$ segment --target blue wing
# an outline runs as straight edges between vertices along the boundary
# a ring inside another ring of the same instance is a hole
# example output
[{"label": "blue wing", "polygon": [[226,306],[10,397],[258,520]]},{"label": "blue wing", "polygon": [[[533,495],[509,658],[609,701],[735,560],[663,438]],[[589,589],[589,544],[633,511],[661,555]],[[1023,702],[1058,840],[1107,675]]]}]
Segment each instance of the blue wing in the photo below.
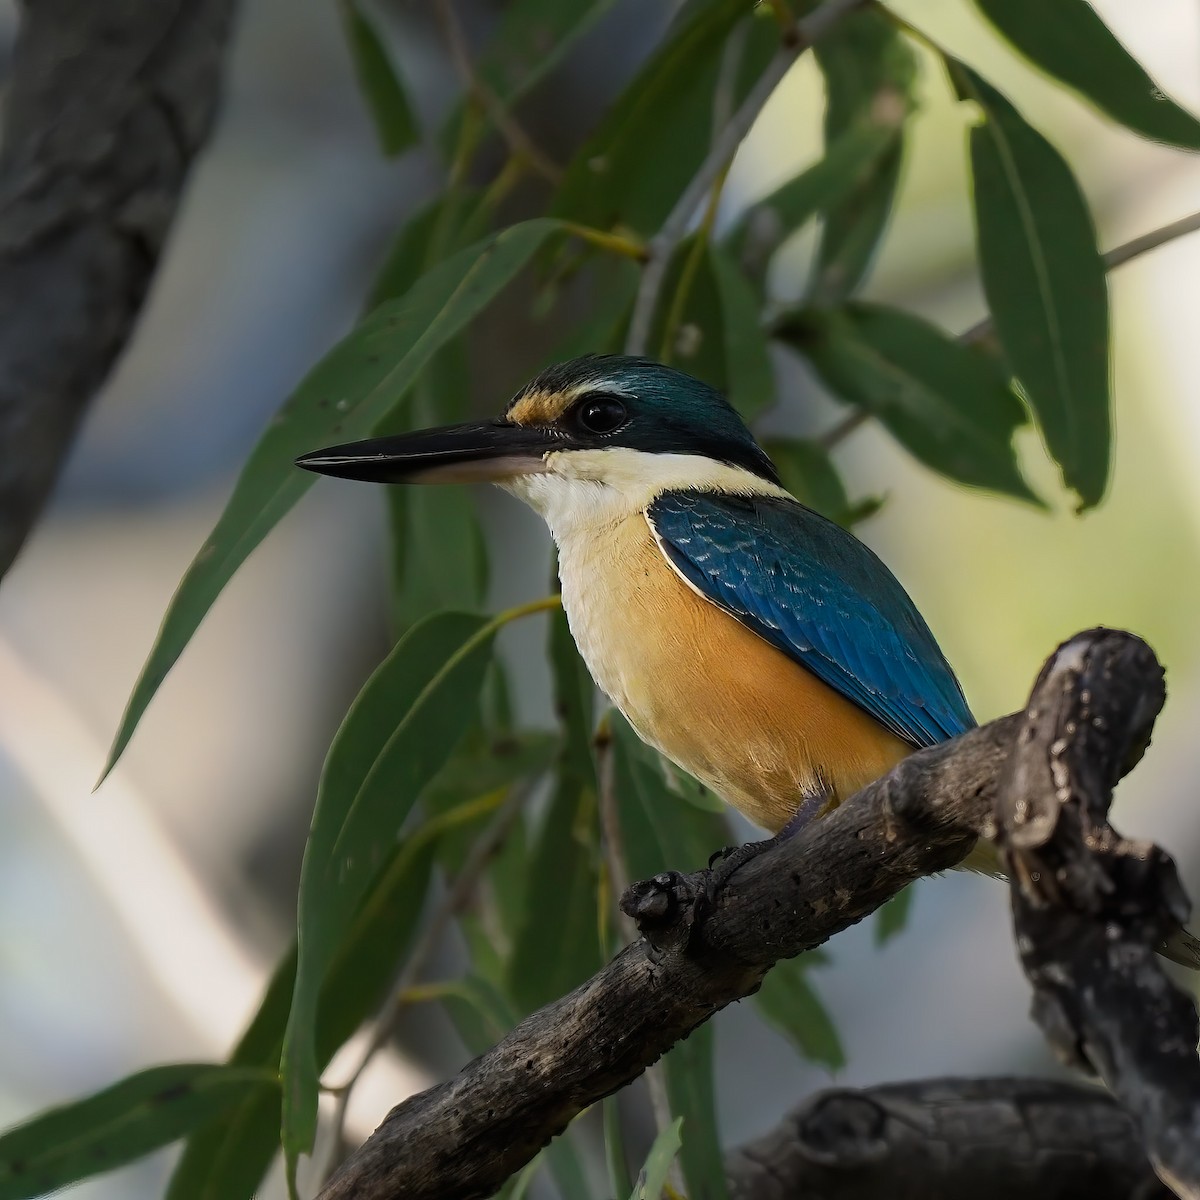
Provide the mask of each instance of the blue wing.
[{"label": "blue wing", "polygon": [[655,499],[646,514],[663,552],[687,580],[708,599],[809,670],[901,738],[923,747],[963,733],[975,724],[957,679],[914,604],[886,566],[850,533],[794,501],[766,496],[741,496],[693,492],[668,492]]}]

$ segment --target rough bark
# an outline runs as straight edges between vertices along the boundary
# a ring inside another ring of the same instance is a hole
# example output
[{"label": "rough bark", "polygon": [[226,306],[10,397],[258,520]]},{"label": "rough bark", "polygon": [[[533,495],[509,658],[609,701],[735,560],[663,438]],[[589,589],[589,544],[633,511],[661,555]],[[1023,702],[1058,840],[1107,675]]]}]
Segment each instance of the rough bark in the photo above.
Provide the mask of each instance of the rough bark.
[{"label": "rough bark", "polygon": [[103,382],[130,334],[149,287],[190,166],[211,129],[233,0],[25,0],[7,95],[0,160],[0,577],[7,571],[53,486],[87,403]]},{"label": "rough bark", "polygon": [[[1071,940],[1086,938],[1118,947],[1076,980],[1103,993],[1079,997],[1057,974],[1056,1044],[1069,1039],[1089,1064],[1116,1086],[1160,1169],[1182,1196],[1200,1195],[1200,1143],[1191,1135],[1200,1086],[1192,1005],[1163,978],[1150,948],[1182,918],[1179,886],[1167,855],[1119,840],[1103,820],[1114,783],[1133,766],[1163,701],[1161,670],[1149,649],[1131,635],[1095,630],[1062,646],[1039,678],[1027,709],[914,755],[830,814],[741,866],[712,901],[704,901],[705,877],[669,874],[632,886],[622,902],[645,934],[589,981],[531,1016],[454,1078],[400,1104],[321,1192],[322,1200],[487,1196],[587,1105],[623,1086],[721,1007],[754,991],[773,962],[812,948],[871,912],[913,879],[960,862],[980,834],[999,840],[1012,857],[1018,945],[1038,963],[1057,961],[1039,949],[1062,920]],[[1032,925],[1022,908],[1029,854],[1057,854],[1067,872],[1057,889],[1042,887]],[[1035,827],[1040,832],[1027,847],[1018,831]],[[1027,809],[1020,799],[1025,786],[1037,792]],[[1045,778],[1054,783],[1053,804],[1044,795]],[[1092,890],[1074,890],[1080,872]],[[1041,775],[1027,783],[1040,755]]]},{"label": "rough bark", "polygon": [[838,1088],[817,1093],[795,1108],[769,1133],[732,1151],[725,1162],[731,1200],[962,1200],[1139,1200],[1167,1200],[1171,1193],[1158,1180],[1143,1151],[1133,1122],[1112,1099],[1096,1088],[1034,1079],[995,1078],[987,1079],[934,1079],[860,1089]]}]

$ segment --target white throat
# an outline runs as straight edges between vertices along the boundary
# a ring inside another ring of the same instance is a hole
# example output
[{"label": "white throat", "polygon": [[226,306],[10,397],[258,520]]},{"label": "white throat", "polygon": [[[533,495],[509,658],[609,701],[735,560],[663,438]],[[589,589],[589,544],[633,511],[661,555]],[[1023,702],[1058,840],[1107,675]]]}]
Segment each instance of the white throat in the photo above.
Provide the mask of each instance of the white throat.
[{"label": "white throat", "polygon": [[532,507],[545,520],[560,549],[581,535],[596,535],[631,515],[642,512],[659,495],[667,491],[691,489],[745,495],[753,494],[792,498],[784,489],[748,471],[698,455],[648,452],[622,447],[599,450],[556,451],[545,455],[545,470],[508,479],[500,485]]}]

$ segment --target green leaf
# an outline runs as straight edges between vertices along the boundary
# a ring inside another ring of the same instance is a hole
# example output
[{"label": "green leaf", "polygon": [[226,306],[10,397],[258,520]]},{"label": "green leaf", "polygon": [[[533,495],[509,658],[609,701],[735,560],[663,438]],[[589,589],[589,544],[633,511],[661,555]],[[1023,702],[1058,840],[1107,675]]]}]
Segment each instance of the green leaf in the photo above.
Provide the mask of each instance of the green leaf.
[{"label": "green leaf", "polygon": [[134,688],[103,771],[106,775],[125,747],[151,699],[213,603],[240,564],[315,481],[315,476],[294,466],[294,458],[333,440],[346,441],[365,434],[401,403],[436,351],[463,330],[560,226],[553,220],[540,219],[518,224],[462,250],[424,275],[402,298],[376,309],[313,369],[268,428],[252,454],[217,525],[184,576],[170,604],[151,653]]},{"label": "green leaf", "polygon": [[878,910],[874,927],[876,944],[881,946],[903,931],[908,922],[915,894],[915,886],[910,884],[890,899]]},{"label": "green leaf", "polygon": [[[398,968],[408,955],[422,913],[438,839],[449,820],[430,820],[395,848],[363,902],[325,978],[317,1008],[316,1049],[318,1065],[323,1069],[341,1046],[383,1002]],[[280,1144],[281,1096],[278,1086],[259,1088],[193,1133],[171,1178],[166,1200],[252,1200]],[[254,1019],[232,1055],[232,1065],[278,1068],[295,983],[296,951],[294,944],[278,965]]]},{"label": "green leaf", "polygon": [[809,983],[810,955],[780,961],[769,971],[754,999],[766,1020],[788,1039],[800,1054],[808,1060],[837,1071],[845,1066],[846,1059],[836,1028],[827,1010]]},{"label": "green leaf", "polygon": [[615,0],[592,0],[582,3],[577,0],[567,3],[557,0],[516,0],[504,6],[497,31],[476,64],[477,71],[499,97],[510,104],[530,91],[563,60],[572,47],[613,7]]},{"label": "green leaf", "polygon": [[1079,495],[1081,511],[1100,502],[1110,472],[1111,426],[1108,299],[1105,272],[1086,201],[1066,161],[999,93],[963,64],[948,58],[946,64],[959,97],[979,104],[985,119],[970,132],[976,234],[984,289],[1005,357],[1024,388],[1051,454],[1061,466],[1065,484]]},{"label": "green leaf", "polygon": [[841,524],[848,527],[852,508],[843,482],[828,452],[815,441],[792,438],[778,438],[763,441],[763,447],[777,467],[784,487],[804,505]]},{"label": "green leaf", "polygon": [[602,1109],[606,1163],[608,1168],[608,1181],[610,1193],[616,1197],[628,1194],[634,1186],[630,1177],[621,1118],[619,1096],[614,1094],[605,1097],[602,1102]]},{"label": "green leaf", "polygon": [[720,245],[709,244],[705,260],[713,279],[721,310],[725,372],[725,390],[730,400],[746,420],[751,420],[775,401],[775,384],[766,335],[761,320],[762,298]]},{"label": "green leaf", "polygon": [[408,96],[373,25],[364,14],[357,0],[342,0],[342,10],[346,34],[359,84],[370,110],[383,153],[391,158],[418,141],[419,131]]},{"label": "green leaf", "polygon": [[1104,113],[1142,136],[1190,150],[1200,150],[1200,120],[1166,96],[1110,31],[1087,0],[1056,0],[1048,4],[1040,0],[975,0],[982,13],[1013,46],[1039,67],[1082,95]]},{"label": "green leaf", "polygon": [[715,1101],[714,1031],[711,1022],[700,1026],[662,1058],[671,1113],[682,1120],[687,1130],[680,1152],[680,1160],[688,1196],[701,1200],[724,1200],[727,1194]]},{"label": "green leaf", "polygon": [[365,307],[367,313],[387,301],[401,299],[417,279],[436,262],[483,236],[486,231],[486,206],[480,202],[482,193],[478,190],[459,186],[439,194],[427,204],[410,215],[396,234],[373,281]]},{"label": "green leaf", "polygon": [[485,542],[471,491],[465,487],[387,488],[387,497],[392,526],[392,568],[394,627],[398,634],[431,614],[449,609],[468,610],[482,606],[488,581],[488,566]]},{"label": "green leaf", "polygon": [[808,310],[792,315],[779,334],[802,352],[835,395],[874,414],[917,459],[950,478],[1037,502],[1019,473],[1012,444],[1013,433],[1026,420],[1024,409],[997,363],[978,347],[965,347],[928,322],[899,310],[859,303],[834,311]]},{"label": "green leaf", "polygon": [[673,1123],[658,1134],[652,1146],[645,1163],[639,1173],[637,1182],[630,1194],[630,1200],[660,1200],[672,1164],[682,1145],[681,1132],[683,1118],[677,1118]]},{"label": "green leaf", "polygon": [[894,125],[869,123],[850,127],[831,141],[821,159],[749,207],[722,240],[744,271],[761,284],[773,254],[788,238],[819,213],[836,209],[876,177],[882,157],[894,148],[898,132]]},{"label": "green leaf", "polygon": [[525,912],[508,965],[508,990],[521,1013],[528,1013],[557,998],[594,974],[603,964],[598,937],[597,888],[599,850],[596,841],[595,793],[567,774],[559,780],[526,864],[528,882]]},{"label": "green leaf", "polygon": [[658,228],[707,154],[712,140],[713,97],[718,83],[725,46],[736,23],[747,20],[748,35],[732,96],[735,105],[747,92],[778,46],[778,31],[770,17],[755,20],[744,0],[714,0],[679,17],[661,46],[621,94],[592,137],[586,141],[569,163],[552,212],[603,229],[619,223],[647,235]]},{"label": "green leaf", "polygon": [[815,46],[815,54],[826,83],[825,143],[830,153],[851,130],[892,131],[890,144],[878,150],[867,173],[834,204],[826,208],[809,291],[809,299],[818,304],[833,304],[856,292],[869,268],[892,212],[904,150],[903,125],[915,106],[913,88],[916,76],[916,59],[911,47],[884,13],[869,9],[851,15]]},{"label": "green leaf", "polygon": [[643,744],[624,719],[614,712],[609,714],[612,732],[613,776],[627,867],[631,880],[645,879],[667,869],[692,870],[704,866],[713,852],[728,844],[728,829],[723,816],[685,802],[668,787],[657,752]]},{"label": "green leaf", "polygon": [[298,966],[283,1054],[283,1144],[291,1167],[299,1153],[310,1151],[315,1133],[319,1071],[315,1040],[317,999],[321,983],[361,900],[420,790],[434,777],[473,718],[498,622],[466,614],[444,613],[420,623],[401,640],[368,681],[341,725],[326,759],[302,867],[298,904]]},{"label": "green leaf", "polygon": [[246,1093],[274,1080],[274,1071],[213,1064],[174,1064],[147,1069],[91,1096],[49,1110],[0,1135],[0,1200],[23,1200],[48,1193],[96,1174],[122,1166],[180,1138],[219,1111],[237,1102]]},{"label": "green leaf", "polygon": [[578,782],[595,788],[596,773],[592,749],[592,738],[595,714],[595,685],[576,647],[564,613],[561,609],[550,616],[549,653],[553,676],[553,694],[555,710],[564,731],[563,771],[573,776]]}]

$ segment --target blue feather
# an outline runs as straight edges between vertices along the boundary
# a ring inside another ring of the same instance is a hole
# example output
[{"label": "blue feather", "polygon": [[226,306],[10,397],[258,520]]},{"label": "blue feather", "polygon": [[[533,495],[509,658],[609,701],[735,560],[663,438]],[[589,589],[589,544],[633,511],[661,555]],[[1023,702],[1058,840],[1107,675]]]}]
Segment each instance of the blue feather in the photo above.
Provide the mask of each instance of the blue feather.
[{"label": "blue feather", "polygon": [[795,501],[765,496],[741,496],[681,491],[662,494],[647,508],[647,517],[666,556],[702,594],[872,716],[895,735],[918,746],[928,746],[960,734],[975,724],[959,683],[923,619],[900,584],[881,561],[851,534]]}]

